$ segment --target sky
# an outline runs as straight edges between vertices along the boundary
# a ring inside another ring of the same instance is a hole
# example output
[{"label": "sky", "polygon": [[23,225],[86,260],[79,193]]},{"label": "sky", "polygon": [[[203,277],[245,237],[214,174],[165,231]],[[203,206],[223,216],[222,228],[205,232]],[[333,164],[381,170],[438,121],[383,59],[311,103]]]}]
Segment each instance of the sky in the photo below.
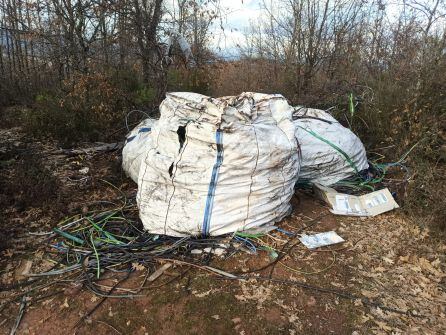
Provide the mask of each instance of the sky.
[{"label": "sky", "polygon": [[[220,21],[216,22],[213,27],[213,37],[212,44],[213,48],[220,56],[229,57],[240,55],[236,44],[243,44],[244,38],[244,33],[250,26],[251,22],[255,23],[266,13],[260,9],[266,4],[269,7],[277,8],[282,0],[220,0],[220,3],[224,17],[222,21],[223,30],[222,31]],[[387,12],[392,16],[396,18],[398,11],[398,6],[391,1],[386,3]]]},{"label": "sky", "polygon": [[[220,2],[224,16],[221,21],[215,22],[212,29],[213,31],[212,44],[214,49],[221,55],[229,57],[238,55],[237,44],[242,43],[244,39],[244,33],[249,27],[251,22],[256,22],[262,13],[260,9],[263,2],[263,0],[220,0]],[[224,29],[220,29],[222,25]]]},{"label": "sky", "polygon": [[[236,44],[243,43],[244,37],[244,33],[250,27],[250,22],[254,22],[262,15],[261,6],[264,0],[212,0],[206,7],[214,10],[217,4],[220,17],[214,20],[211,30],[211,49],[221,56],[228,57],[240,55]],[[165,3],[167,10],[175,14],[177,10],[177,0],[167,0]],[[282,0],[273,0],[277,2]],[[265,0],[269,2],[270,0]]]},{"label": "sky", "polygon": [[[220,0],[220,4],[222,8],[223,17],[222,21],[215,22],[212,29],[212,48],[221,56],[230,58],[237,57],[240,53],[236,44],[243,44],[244,38],[244,33],[250,26],[251,22],[257,22],[260,17],[267,14],[260,9],[266,3],[269,8],[272,3],[272,8],[277,8],[283,0]],[[387,15],[386,18],[389,22],[396,21],[402,8],[403,1],[399,0],[384,0]],[[434,0],[420,0],[418,7],[422,8],[425,4],[432,8]],[[446,24],[446,16],[435,22],[433,28],[437,27],[442,28],[442,25]],[[426,18],[419,11],[419,16],[422,20]],[[446,6],[440,6],[444,12]],[[221,29],[221,24],[224,29]]]}]

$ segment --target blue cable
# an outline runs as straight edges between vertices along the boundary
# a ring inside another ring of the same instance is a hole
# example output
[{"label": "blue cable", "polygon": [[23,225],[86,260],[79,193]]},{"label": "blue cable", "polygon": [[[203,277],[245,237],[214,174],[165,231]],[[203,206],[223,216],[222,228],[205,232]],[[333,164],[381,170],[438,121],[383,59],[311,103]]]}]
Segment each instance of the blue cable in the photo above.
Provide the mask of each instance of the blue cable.
[{"label": "blue cable", "polygon": [[257,254],[257,249],[253,243],[247,239],[238,236],[234,236],[235,239],[239,241],[244,242],[247,246],[247,248],[253,252],[255,254]]},{"label": "blue cable", "polygon": [[280,228],[276,228],[276,230],[285,234],[286,235],[291,236],[295,236],[296,234],[285,230]]}]

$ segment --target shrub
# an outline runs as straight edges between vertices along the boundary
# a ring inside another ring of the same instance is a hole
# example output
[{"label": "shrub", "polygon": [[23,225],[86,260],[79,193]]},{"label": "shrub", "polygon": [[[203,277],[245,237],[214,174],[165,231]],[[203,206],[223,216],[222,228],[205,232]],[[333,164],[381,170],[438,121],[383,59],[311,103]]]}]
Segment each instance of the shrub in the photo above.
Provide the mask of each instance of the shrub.
[{"label": "shrub", "polygon": [[[20,155],[17,160],[10,157],[9,162],[7,167],[10,171],[9,176],[4,175],[1,182],[4,193],[0,207],[5,207],[14,204],[19,210],[23,210],[29,207],[37,207],[47,205],[54,199],[59,199],[58,190],[59,192],[59,183],[57,179],[45,165],[42,157],[37,154],[29,154],[29,151],[25,151],[25,153]],[[1,158],[6,162],[7,156]]]},{"label": "shrub", "polygon": [[134,100],[136,107],[141,108],[142,108],[149,106],[153,106],[155,103],[157,91],[152,87],[145,85],[140,85],[142,86],[138,89],[137,89],[134,95]]},{"label": "shrub", "polygon": [[64,82],[62,89],[57,92],[42,92],[36,95],[34,104],[31,109],[26,111],[23,118],[25,130],[35,136],[40,137],[48,136],[56,139],[63,145],[71,145],[75,142],[84,140],[89,141],[103,140],[107,134],[111,132],[122,124],[124,118],[126,106],[130,105],[121,89],[113,85],[112,81],[106,76],[102,74],[94,74],[90,75],[78,75],[75,79]]},{"label": "shrub", "polygon": [[210,80],[211,72],[206,68],[194,68],[190,69],[178,68],[180,69],[170,68],[167,74],[167,91],[188,91],[202,94],[207,95],[211,95],[210,86]]}]

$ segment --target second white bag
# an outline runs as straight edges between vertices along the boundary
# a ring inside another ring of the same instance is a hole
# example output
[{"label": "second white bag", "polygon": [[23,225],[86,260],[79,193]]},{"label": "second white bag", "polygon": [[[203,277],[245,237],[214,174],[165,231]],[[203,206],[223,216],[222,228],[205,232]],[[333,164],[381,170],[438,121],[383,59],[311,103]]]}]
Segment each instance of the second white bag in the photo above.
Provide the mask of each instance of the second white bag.
[{"label": "second white bag", "polygon": [[123,159],[122,164],[123,169],[130,178],[137,183],[141,163],[147,153],[148,147],[149,135],[157,121],[156,119],[147,118],[138,124],[127,136],[124,145],[123,149],[122,154]]},{"label": "second white bag", "polygon": [[296,137],[300,145],[302,154],[301,169],[298,184],[305,184],[318,183],[327,186],[331,185],[341,180],[355,175],[369,167],[365,149],[360,139],[349,129],[344,127],[334,118],[328,113],[322,110],[300,107],[296,107],[293,113],[293,117],[296,130]]}]

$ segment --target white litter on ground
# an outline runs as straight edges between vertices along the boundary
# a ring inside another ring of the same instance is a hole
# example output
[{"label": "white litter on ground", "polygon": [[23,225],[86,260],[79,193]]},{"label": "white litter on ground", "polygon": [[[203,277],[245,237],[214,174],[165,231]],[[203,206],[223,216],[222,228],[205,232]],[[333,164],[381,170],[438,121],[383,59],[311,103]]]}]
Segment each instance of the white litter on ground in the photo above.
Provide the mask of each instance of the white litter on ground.
[{"label": "white litter on ground", "polygon": [[314,249],[320,247],[336,244],[344,242],[344,239],[337,234],[337,233],[333,231],[328,231],[330,232],[326,232],[310,235],[303,235],[297,238],[309,249]]}]

